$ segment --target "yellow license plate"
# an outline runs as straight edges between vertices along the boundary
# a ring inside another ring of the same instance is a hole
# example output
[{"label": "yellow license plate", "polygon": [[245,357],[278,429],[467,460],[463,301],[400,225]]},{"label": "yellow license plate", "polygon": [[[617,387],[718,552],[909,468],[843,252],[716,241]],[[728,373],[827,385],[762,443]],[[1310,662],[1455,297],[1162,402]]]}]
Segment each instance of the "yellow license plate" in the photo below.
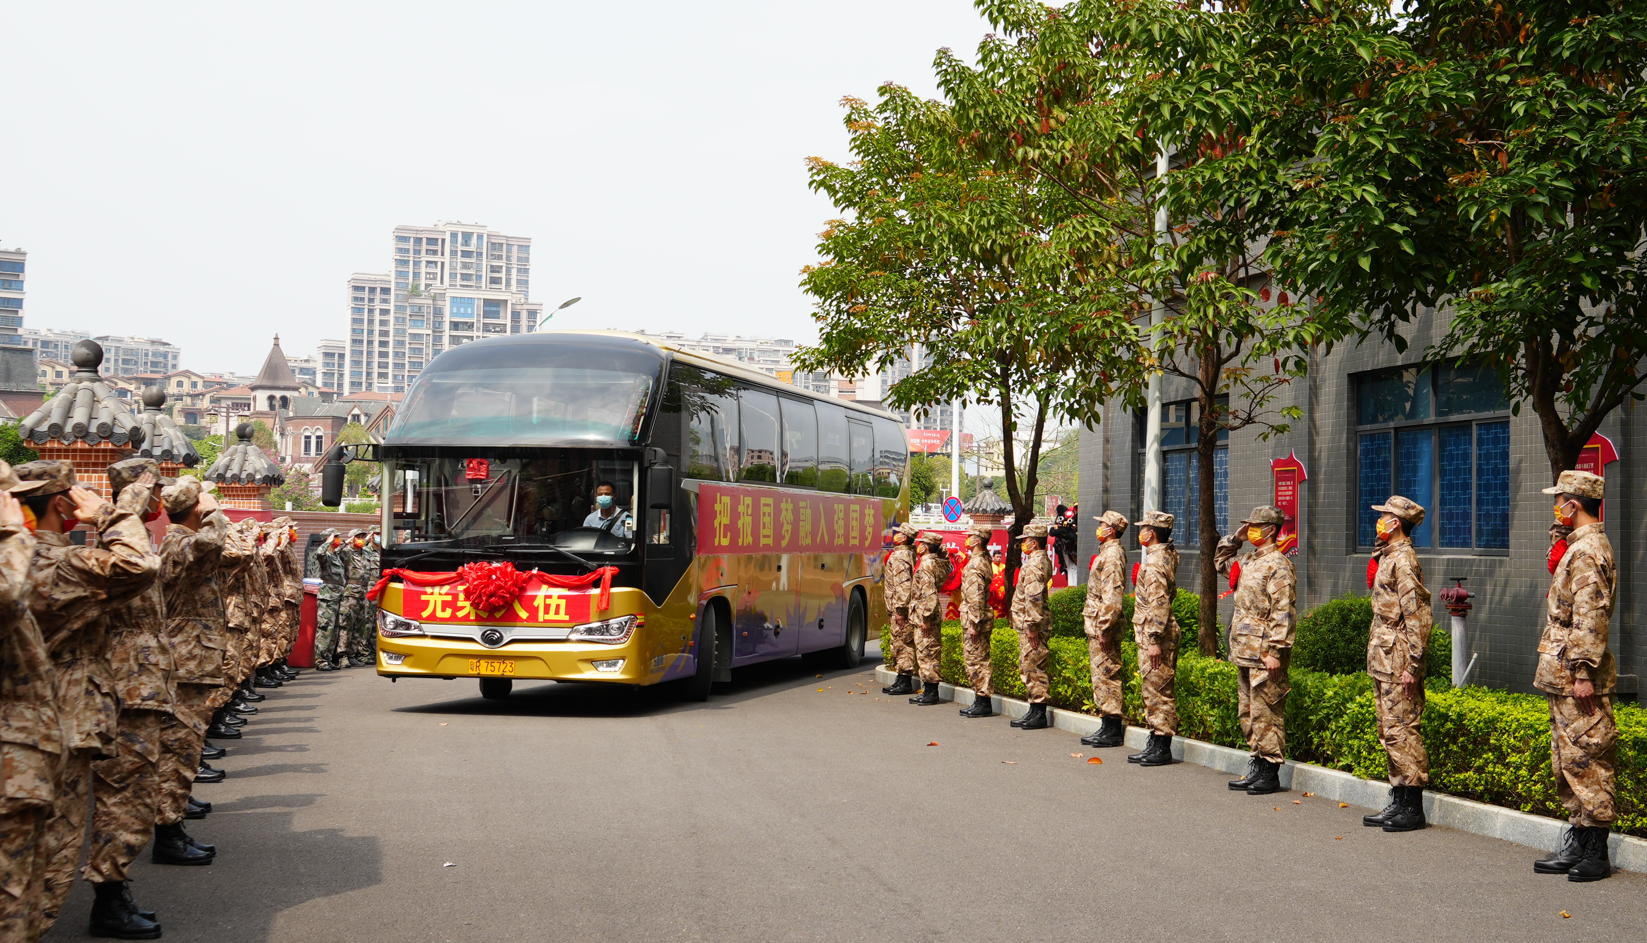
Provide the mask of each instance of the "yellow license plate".
[{"label": "yellow license plate", "polygon": [[511,676],[516,675],[516,662],[512,659],[468,659],[469,672],[478,675]]}]

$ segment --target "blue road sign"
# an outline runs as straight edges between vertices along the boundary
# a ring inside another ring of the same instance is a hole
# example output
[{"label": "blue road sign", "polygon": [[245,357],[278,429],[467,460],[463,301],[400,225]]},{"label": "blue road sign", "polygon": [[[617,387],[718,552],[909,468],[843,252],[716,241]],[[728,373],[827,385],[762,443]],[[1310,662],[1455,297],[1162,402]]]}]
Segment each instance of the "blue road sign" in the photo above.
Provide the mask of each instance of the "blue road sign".
[{"label": "blue road sign", "polygon": [[945,519],[952,523],[958,522],[963,515],[964,511],[963,503],[959,497],[952,495],[944,500],[942,507]]}]

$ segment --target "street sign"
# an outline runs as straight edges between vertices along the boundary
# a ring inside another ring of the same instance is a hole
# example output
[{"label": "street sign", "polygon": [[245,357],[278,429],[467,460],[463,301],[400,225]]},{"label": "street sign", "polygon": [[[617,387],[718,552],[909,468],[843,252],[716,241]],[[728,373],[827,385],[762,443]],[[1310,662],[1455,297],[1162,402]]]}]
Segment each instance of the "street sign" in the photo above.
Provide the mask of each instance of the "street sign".
[{"label": "street sign", "polygon": [[951,523],[959,522],[964,512],[963,503],[959,497],[953,495],[946,498],[943,503],[942,508],[945,519]]}]

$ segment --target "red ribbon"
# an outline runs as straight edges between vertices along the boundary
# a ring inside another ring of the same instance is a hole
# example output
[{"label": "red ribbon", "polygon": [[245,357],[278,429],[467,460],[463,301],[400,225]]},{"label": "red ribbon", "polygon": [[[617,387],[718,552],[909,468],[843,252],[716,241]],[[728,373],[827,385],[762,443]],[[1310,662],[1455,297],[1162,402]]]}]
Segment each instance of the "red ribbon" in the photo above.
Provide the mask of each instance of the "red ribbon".
[{"label": "red ribbon", "polygon": [[1141,561],[1133,564],[1131,571],[1131,582],[1134,587],[1136,587],[1138,574],[1141,566]]},{"label": "red ribbon", "polygon": [[1547,562],[1548,571],[1553,575],[1568,549],[1568,545],[1567,540],[1563,539],[1557,541],[1551,548]]},{"label": "red ribbon", "polygon": [[[610,608],[611,579],[619,570],[614,566],[603,566],[590,573],[577,576],[557,576],[534,570],[527,574],[545,585],[558,588],[581,589],[589,587],[599,579],[600,588],[597,600],[597,611],[604,611]],[[446,585],[465,581],[460,572],[438,572],[416,571],[399,568],[391,568],[383,571],[382,576],[367,594],[369,599],[376,600],[391,578],[398,577],[402,582],[420,587]]]},{"label": "red ribbon", "polygon": [[1239,561],[1232,562],[1228,580],[1228,589],[1219,595],[1220,600],[1234,593],[1238,586],[1241,569]]},{"label": "red ribbon", "polygon": [[1369,561],[1366,574],[1368,589],[1372,588],[1375,580],[1379,565],[1379,558],[1375,555]]}]

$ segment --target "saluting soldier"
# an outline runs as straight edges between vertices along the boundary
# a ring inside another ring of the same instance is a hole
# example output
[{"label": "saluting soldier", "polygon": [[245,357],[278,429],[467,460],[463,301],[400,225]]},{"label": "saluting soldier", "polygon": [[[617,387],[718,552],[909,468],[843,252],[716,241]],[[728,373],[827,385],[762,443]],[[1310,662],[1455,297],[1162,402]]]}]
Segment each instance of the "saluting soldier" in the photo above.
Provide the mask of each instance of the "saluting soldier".
[{"label": "saluting soldier", "polygon": [[1139,528],[1139,541],[1146,553],[1136,577],[1133,627],[1138,656],[1142,698],[1150,732],[1144,751],[1127,756],[1128,762],[1152,767],[1172,764],[1171,743],[1178,726],[1175,696],[1175,673],[1180,630],[1170,608],[1176,593],[1176,574],[1180,555],[1171,540],[1175,517],[1165,512],[1151,511],[1135,523]]},{"label": "saluting soldier", "polygon": [[939,703],[939,683],[941,679],[942,641],[941,627],[945,609],[940,587],[948,580],[949,566],[940,533],[923,534],[918,540],[918,563],[914,572],[907,616],[915,632],[915,648],[919,673],[924,690],[908,700],[913,704],[930,705]]},{"label": "saluting soldier", "polygon": [[1285,703],[1290,690],[1288,665],[1295,636],[1296,575],[1292,561],[1276,546],[1276,537],[1285,518],[1282,511],[1272,506],[1259,506],[1241,524],[1245,526],[1220,540],[1215,551],[1215,564],[1220,574],[1229,575],[1243,540],[1251,543],[1257,550],[1240,561],[1231,636],[1231,660],[1237,665],[1239,722],[1253,754],[1246,776],[1228,783],[1229,789],[1255,795],[1272,794],[1280,789],[1279,770],[1285,759]]},{"label": "saluting soldier", "polygon": [[29,610],[31,567],[36,541],[19,499],[44,484],[38,481],[22,482],[8,463],[0,460],[0,722],[6,734],[0,744],[4,789],[0,810],[0,941],[32,940],[38,931],[38,915],[42,902],[44,858],[40,850],[46,823],[52,817],[61,783],[63,739],[55,701],[55,673],[48,648]]},{"label": "saluting soldier", "polygon": [[1371,508],[1381,513],[1375,529],[1382,546],[1375,552],[1370,584],[1373,613],[1367,657],[1368,673],[1373,678],[1379,738],[1387,753],[1392,799],[1383,811],[1363,817],[1363,824],[1390,832],[1413,831],[1427,826],[1422,805],[1422,792],[1428,781],[1427,755],[1421,733],[1421,719],[1425,700],[1424,677],[1425,656],[1433,626],[1433,603],[1410,535],[1425,519],[1425,508],[1398,494]]},{"label": "saluting soldier", "polygon": [[350,667],[375,667],[375,652],[371,640],[376,631],[371,616],[372,608],[365,595],[372,579],[368,574],[372,566],[366,531],[356,530],[353,534],[345,560],[348,579],[345,588],[347,607],[348,637],[344,650],[347,655],[346,664]]},{"label": "saluting soldier", "polygon": [[1019,638],[1020,670],[1030,707],[1025,717],[1010,722],[1012,726],[1021,729],[1042,729],[1052,726],[1046,709],[1050,700],[1048,672],[1050,616],[1047,599],[1050,576],[1050,563],[1046,553],[1047,528],[1045,524],[1032,523],[1024,528],[1021,537],[1021,561],[1010,609],[1012,624]]},{"label": "saluting soldier", "polygon": [[315,671],[330,671],[339,668],[338,647],[346,573],[345,559],[340,555],[343,541],[334,529],[328,528],[323,534],[324,540],[313,556],[315,577],[323,581],[317,592],[317,626],[315,638]]},{"label": "saluting soldier", "polygon": [[1124,516],[1114,510],[1095,517],[1100,548],[1090,567],[1085,601],[1082,612],[1085,633],[1088,639],[1094,705],[1102,720],[1099,730],[1081,740],[1084,745],[1095,747],[1116,747],[1124,743],[1120,629],[1125,588],[1127,556],[1119,540],[1129,524]]},{"label": "saluting soldier", "polygon": [[1547,617],[1538,649],[1540,656],[1533,685],[1547,694],[1551,715],[1552,768],[1557,794],[1569,814],[1570,825],[1561,851],[1534,864],[1538,873],[1566,873],[1570,881],[1590,882],[1611,876],[1608,838],[1617,814],[1615,799],[1615,750],[1617,728],[1611,703],[1617,676],[1615,657],[1608,647],[1610,617],[1617,580],[1613,551],[1600,521],[1604,479],[1586,471],[1562,471],[1555,486],[1542,491],[1556,496],[1555,522],[1571,529],[1566,550],[1555,566],[1547,599]]},{"label": "saluting soldier", "polygon": [[959,711],[962,716],[975,718],[993,716],[991,642],[995,615],[989,601],[989,588],[995,571],[987,548],[993,532],[987,525],[976,525],[967,532],[967,558],[962,572],[960,618],[962,628],[963,658],[969,681],[975,691],[973,704]]},{"label": "saluting soldier", "polygon": [[915,560],[913,543],[920,530],[906,521],[898,527],[893,536],[893,548],[890,552],[883,573],[882,591],[890,622],[891,659],[898,677],[894,684],[883,688],[883,694],[910,694],[915,691],[914,678],[917,668],[913,631],[909,622],[908,611]]}]

